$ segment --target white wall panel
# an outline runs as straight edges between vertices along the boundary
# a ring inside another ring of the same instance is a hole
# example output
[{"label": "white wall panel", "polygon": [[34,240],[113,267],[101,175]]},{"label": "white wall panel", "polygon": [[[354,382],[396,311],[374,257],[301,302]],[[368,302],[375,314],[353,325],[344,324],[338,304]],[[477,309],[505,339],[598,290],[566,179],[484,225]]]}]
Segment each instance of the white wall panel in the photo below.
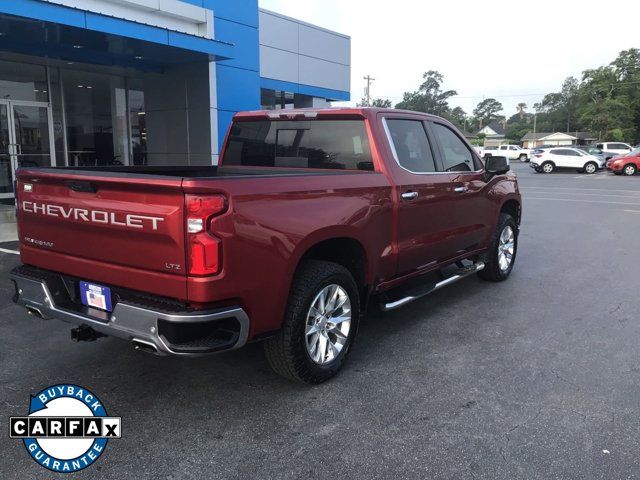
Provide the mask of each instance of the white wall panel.
[{"label": "white wall panel", "polygon": [[271,47],[297,53],[298,51],[298,45],[299,25],[295,22],[277,15],[268,14],[262,11],[260,13],[260,44]]},{"label": "white wall panel", "polygon": [[299,54],[309,56],[345,65],[350,65],[350,39],[346,37],[302,24],[299,27]]},{"label": "white wall panel", "polygon": [[264,46],[260,46],[260,73],[262,77],[290,82],[299,83],[299,63],[300,57],[295,53]]},{"label": "white wall panel", "polygon": [[41,0],[47,2],[114,17],[135,22],[167,29],[198,36],[213,38],[213,17],[207,14],[207,9],[178,0]]},{"label": "white wall panel", "polygon": [[342,91],[350,91],[350,70],[349,66],[338,64],[315,58],[300,56],[299,83],[302,84],[315,86]]},{"label": "white wall panel", "polygon": [[342,91],[350,91],[351,42],[350,37],[302,22],[276,13],[260,9],[260,73],[261,77]]}]

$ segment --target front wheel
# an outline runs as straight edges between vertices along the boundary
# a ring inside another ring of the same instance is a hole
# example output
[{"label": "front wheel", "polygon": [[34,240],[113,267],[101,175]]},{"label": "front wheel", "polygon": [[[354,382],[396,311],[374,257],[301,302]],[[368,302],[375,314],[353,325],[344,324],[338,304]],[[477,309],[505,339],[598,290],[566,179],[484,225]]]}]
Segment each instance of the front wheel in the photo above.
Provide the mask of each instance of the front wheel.
[{"label": "front wheel", "polygon": [[541,169],[545,174],[549,174],[554,172],[553,171],[555,170],[555,165],[551,162],[546,162],[542,164]]},{"label": "front wheel", "polygon": [[350,272],[340,265],[331,262],[311,260],[302,264],[295,276],[291,290],[282,330],[277,335],[266,340],[264,346],[266,357],[273,370],[286,378],[309,384],[319,384],[328,380],[337,374],[344,364],[356,335],[360,310],[358,288]]},{"label": "front wheel", "polygon": [[513,268],[517,253],[519,228],[514,218],[509,214],[501,213],[491,243],[490,249],[485,264],[485,268],[477,273],[481,278],[487,280],[497,282],[506,280],[510,274]]},{"label": "front wheel", "polygon": [[623,173],[627,176],[632,176],[636,174],[637,170],[636,166],[632,164],[627,164],[623,169]]},{"label": "front wheel", "polygon": [[596,173],[598,169],[598,165],[594,162],[589,162],[585,165],[584,170],[584,172],[587,174],[594,174]]}]

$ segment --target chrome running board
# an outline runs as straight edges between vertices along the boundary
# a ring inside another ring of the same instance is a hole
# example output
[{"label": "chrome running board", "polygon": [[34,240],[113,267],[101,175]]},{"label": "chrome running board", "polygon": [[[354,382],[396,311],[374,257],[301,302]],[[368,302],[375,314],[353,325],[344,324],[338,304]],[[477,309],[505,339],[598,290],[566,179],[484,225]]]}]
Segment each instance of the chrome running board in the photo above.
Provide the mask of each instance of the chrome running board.
[{"label": "chrome running board", "polygon": [[436,291],[459,281],[484,269],[486,265],[482,261],[461,269],[454,275],[434,284],[427,285],[423,287],[418,287],[410,291],[408,295],[398,300],[391,302],[381,304],[381,309],[386,312],[387,311],[395,310]]}]

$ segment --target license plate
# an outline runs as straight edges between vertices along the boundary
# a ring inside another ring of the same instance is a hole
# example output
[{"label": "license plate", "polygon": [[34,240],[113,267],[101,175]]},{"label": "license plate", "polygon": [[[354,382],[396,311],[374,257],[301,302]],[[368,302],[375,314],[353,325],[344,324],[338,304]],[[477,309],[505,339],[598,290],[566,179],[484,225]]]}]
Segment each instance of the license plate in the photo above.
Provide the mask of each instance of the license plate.
[{"label": "license plate", "polygon": [[80,292],[81,300],[84,305],[102,310],[111,312],[112,310],[111,293],[109,288],[102,286],[81,281],[80,284]]}]

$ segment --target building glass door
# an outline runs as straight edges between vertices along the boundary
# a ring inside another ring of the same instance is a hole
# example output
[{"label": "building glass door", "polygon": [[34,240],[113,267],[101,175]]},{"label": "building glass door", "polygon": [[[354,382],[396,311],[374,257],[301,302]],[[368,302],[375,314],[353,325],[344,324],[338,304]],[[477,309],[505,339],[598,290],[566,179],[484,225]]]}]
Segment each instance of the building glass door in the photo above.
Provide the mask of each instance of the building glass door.
[{"label": "building glass door", "polygon": [[13,152],[10,137],[8,106],[9,105],[0,103],[0,198],[10,197],[13,191],[12,178],[12,156]]},{"label": "building glass door", "polygon": [[52,130],[51,111],[48,103],[38,102],[6,101],[0,99],[0,198],[13,198],[13,184],[16,169],[22,167],[44,167],[52,165]]}]

